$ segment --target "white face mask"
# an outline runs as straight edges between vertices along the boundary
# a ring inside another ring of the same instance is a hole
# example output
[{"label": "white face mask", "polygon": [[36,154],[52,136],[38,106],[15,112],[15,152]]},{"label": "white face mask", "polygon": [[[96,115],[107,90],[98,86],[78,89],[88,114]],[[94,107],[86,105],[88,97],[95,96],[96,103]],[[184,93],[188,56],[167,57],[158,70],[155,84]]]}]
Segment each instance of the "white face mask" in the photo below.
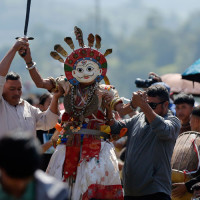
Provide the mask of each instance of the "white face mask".
[{"label": "white face mask", "polygon": [[79,62],[78,63],[75,70],[72,71],[72,73],[73,77],[77,79],[80,83],[89,83],[94,81],[97,76],[101,75],[102,71],[102,69],[99,69],[99,68],[98,64],[90,60],[83,60]]}]

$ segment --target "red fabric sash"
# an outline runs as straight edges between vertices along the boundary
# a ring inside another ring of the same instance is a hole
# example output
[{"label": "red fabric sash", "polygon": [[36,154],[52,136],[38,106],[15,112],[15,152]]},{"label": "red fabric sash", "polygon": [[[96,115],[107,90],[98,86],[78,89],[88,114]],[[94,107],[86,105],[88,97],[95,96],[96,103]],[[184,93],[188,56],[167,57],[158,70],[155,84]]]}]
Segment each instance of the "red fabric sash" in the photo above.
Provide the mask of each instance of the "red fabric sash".
[{"label": "red fabric sash", "polygon": [[83,140],[82,150],[81,159],[80,161],[81,163],[83,159],[86,159],[88,162],[90,157],[91,158],[96,157],[99,161],[99,155],[101,148],[101,142],[98,138],[97,140],[94,136],[88,135],[90,136],[85,136],[85,138]]},{"label": "red fabric sash", "polygon": [[123,197],[122,186],[120,185],[109,185],[109,186],[97,184],[91,184],[88,189],[83,195],[82,200],[88,200],[92,198],[98,199],[115,200],[121,200],[125,199]]},{"label": "red fabric sash", "polygon": [[83,140],[81,156],[80,157],[80,146],[81,144],[79,140],[78,142],[78,136],[80,136],[81,135],[76,135],[76,137],[74,140],[74,144],[71,146],[66,146],[66,150],[65,159],[63,167],[64,182],[70,176],[76,177],[76,173],[78,164],[84,160],[82,159],[86,159],[88,162],[90,159],[91,158],[96,157],[98,161],[99,157],[99,155],[101,148],[101,141],[93,136],[89,135],[90,136],[84,136]]},{"label": "red fabric sash", "polygon": [[75,179],[76,175],[77,167],[79,161],[80,155],[80,146],[66,146],[66,152],[65,159],[64,163],[63,168],[64,181],[66,181],[66,180],[69,176],[73,176]]}]

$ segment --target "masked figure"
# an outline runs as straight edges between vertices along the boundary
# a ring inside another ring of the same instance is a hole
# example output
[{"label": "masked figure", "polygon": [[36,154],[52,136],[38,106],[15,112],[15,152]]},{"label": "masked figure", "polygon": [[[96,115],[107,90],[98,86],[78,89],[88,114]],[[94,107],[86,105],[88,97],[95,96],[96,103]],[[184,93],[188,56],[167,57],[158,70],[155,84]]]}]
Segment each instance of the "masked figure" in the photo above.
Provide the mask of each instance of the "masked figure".
[{"label": "masked figure", "polygon": [[[47,173],[66,182],[71,192],[71,199],[75,200],[84,199],[84,200],[93,198],[98,199],[123,199],[123,193],[118,168],[118,162],[115,154],[113,145],[110,141],[110,127],[106,123],[106,118],[105,107],[103,103],[105,94],[112,96],[111,106],[114,108],[117,104],[122,102],[113,86],[105,84],[100,84],[100,81],[106,77],[107,67],[107,63],[105,56],[112,51],[108,49],[104,55],[99,51],[101,39],[98,35],[94,37],[91,33],[88,38],[88,48],[84,45],[82,32],[79,28],[75,27],[75,34],[81,48],[74,51],[74,45],[72,39],[68,37],[64,39],[73,51],[69,56],[60,45],[55,46],[56,52],[51,52],[52,57],[63,62],[62,57],[57,53],[67,56],[64,63],[65,79],[62,84],[65,90],[64,102],[65,112],[62,117],[62,121],[60,129],[60,137],[57,143],[57,146],[47,169]],[[92,48],[95,38],[97,50]]]}]

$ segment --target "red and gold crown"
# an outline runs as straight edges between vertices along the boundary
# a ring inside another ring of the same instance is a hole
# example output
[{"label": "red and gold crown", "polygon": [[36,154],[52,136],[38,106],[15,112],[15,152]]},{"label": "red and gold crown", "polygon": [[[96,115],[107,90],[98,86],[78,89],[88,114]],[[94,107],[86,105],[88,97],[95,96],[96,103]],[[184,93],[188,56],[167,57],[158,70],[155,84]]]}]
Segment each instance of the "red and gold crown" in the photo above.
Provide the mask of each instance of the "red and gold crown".
[{"label": "red and gold crown", "polygon": [[[79,45],[81,48],[74,50],[75,48],[73,43],[72,38],[68,37],[64,38],[64,40],[69,46],[73,51],[70,55],[64,50],[62,46],[58,44],[54,46],[54,50],[50,54],[54,59],[58,60],[63,63],[64,63],[64,69],[67,80],[73,85],[75,85],[79,84],[79,82],[72,74],[72,70],[75,70],[76,68],[77,63],[84,60],[90,60],[98,64],[100,70],[101,68],[102,70],[102,74],[96,77],[95,81],[100,82],[104,77],[105,83],[107,79],[106,75],[107,69],[107,62],[105,58],[105,57],[111,53],[112,53],[112,49],[107,49],[105,53],[103,54],[99,51],[97,50],[101,48],[101,37],[98,35],[94,35],[90,33],[88,36],[88,44],[89,48],[84,45],[83,36],[81,29],[75,26],[74,31],[74,32],[78,41]],[[96,40],[95,49],[92,48],[94,43],[94,40]],[[60,55],[60,54],[67,59],[64,60]]]}]

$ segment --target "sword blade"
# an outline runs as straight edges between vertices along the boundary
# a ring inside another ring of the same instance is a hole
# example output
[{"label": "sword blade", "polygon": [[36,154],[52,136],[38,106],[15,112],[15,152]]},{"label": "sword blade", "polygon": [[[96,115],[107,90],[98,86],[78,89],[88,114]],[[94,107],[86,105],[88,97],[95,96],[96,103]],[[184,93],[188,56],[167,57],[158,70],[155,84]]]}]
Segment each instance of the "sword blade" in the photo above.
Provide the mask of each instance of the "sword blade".
[{"label": "sword blade", "polygon": [[28,28],[29,18],[30,12],[31,0],[27,0],[26,16],[25,20],[24,33],[25,38],[27,35]]}]

